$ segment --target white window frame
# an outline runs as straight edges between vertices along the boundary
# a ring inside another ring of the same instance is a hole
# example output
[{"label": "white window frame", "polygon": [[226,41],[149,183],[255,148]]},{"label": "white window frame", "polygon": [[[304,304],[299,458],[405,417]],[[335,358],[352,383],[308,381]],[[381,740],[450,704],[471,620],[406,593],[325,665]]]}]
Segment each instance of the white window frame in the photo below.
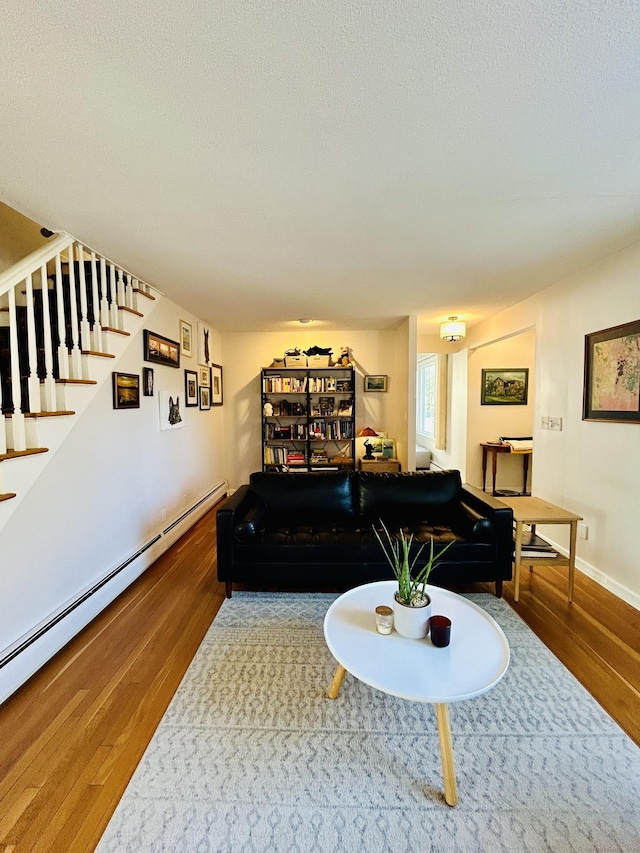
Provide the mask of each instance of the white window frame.
[{"label": "white window frame", "polygon": [[[447,379],[447,354],[441,353],[426,353],[417,355],[416,398],[416,436],[425,446],[442,450],[446,449]],[[425,391],[428,376],[435,384],[431,398],[435,407],[431,418],[432,424],[432,429],[423,429],[426,416],[425,407],[428,403]]]}]

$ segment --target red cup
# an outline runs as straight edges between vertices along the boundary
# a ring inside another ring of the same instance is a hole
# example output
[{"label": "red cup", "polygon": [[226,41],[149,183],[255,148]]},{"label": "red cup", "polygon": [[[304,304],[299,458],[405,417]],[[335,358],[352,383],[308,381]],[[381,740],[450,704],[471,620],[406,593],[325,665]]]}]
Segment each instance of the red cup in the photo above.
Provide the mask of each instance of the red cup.
[{"label": "red cup", "polygon": [[441,615],[436,615],[431,617],[430,622],[430,634],[432,644],[437,647],[445,647],[449,645],[450,641],[451,621],[448,617]]}]

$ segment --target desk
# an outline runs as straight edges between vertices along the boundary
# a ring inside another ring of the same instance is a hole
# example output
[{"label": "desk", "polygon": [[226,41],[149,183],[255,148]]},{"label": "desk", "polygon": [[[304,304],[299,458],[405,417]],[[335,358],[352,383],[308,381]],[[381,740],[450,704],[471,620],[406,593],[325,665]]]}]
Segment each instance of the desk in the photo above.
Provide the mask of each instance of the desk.
[{"label": "desk", "polygon": [[[497,461],[498,454],[505,453],[511,453],[512,449],[510,445],[505,443],[499,443],[488,442],[481,443],[482,451],[482,466],[483,478],[482,485],[483,491],[486,491],[487,454],[492,453],[492,495],[496,496],[496,483]],[[516,455],[521,455],[523,460],[523,486],[522,495],[527,495],[527,483],[529,467],[529,461],[533,451],[530,450],[526,451],[518,451]]]},{"label": "desk", "polygon": [[[514,573],[514,601],[519,601],[520,567],[523,559],[532,569],[534,565],[567,565],[569,569],[568,600],[571,604],[573,599],[577,524],[583,517],[556,506],[540,498],[527,496],[509,498],[499,497],[501,502],[512,508],[514,515],[515,528]],[[522,548],[523,524],[531,524],[533,533],[537,523],[542,524],[570,524],[570,551],[568,559],[559,554],[555,557],[521,557]]]},{"label": "desk", "polygon": [[378,473],[393,473],[401,471],[401,464],[397,458],[381,457],[370,460],[361,457],[359,464],[359,469],[362,471],[370,471]]}]

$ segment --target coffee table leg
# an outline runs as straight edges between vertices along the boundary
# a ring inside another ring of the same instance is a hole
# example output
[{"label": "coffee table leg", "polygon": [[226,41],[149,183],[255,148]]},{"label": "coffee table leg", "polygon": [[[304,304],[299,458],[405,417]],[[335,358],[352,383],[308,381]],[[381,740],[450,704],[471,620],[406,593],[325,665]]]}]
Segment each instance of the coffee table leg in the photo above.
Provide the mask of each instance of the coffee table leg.
[{"label": "coffee table leg", "polygon": [[448,705],[443,703],[436,703],[435,705],[444,782],[445,800],[449,806],[453,806],[457,805],[458,801],[451,733],[449,718]]},{"label": "coffee table leg", "polygon": [[346,674],[346,669],[342,665],[338,664],[331,684],[327,694],[330,699],[336,699],[338,695],[344,678]]}]

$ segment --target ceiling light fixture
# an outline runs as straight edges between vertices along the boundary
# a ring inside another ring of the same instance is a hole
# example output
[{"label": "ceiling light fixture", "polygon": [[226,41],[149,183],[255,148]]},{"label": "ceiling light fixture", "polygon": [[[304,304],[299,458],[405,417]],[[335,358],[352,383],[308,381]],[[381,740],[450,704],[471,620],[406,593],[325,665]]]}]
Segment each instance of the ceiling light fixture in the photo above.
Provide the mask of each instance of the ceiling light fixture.
[{"label": "ceiling light fixture", "polygon": [[466,322],[458,320],[458,316],[452,316],[448,318],[448,321],[440,324],[440,337],[444,340],[451,342],[459,341],[466,336]]},{"label": "ceiling light fixture", "polygon": [[301,324],[308,324],[312,322],[313,321],[309,318],[301,318],[297,321]]}]

